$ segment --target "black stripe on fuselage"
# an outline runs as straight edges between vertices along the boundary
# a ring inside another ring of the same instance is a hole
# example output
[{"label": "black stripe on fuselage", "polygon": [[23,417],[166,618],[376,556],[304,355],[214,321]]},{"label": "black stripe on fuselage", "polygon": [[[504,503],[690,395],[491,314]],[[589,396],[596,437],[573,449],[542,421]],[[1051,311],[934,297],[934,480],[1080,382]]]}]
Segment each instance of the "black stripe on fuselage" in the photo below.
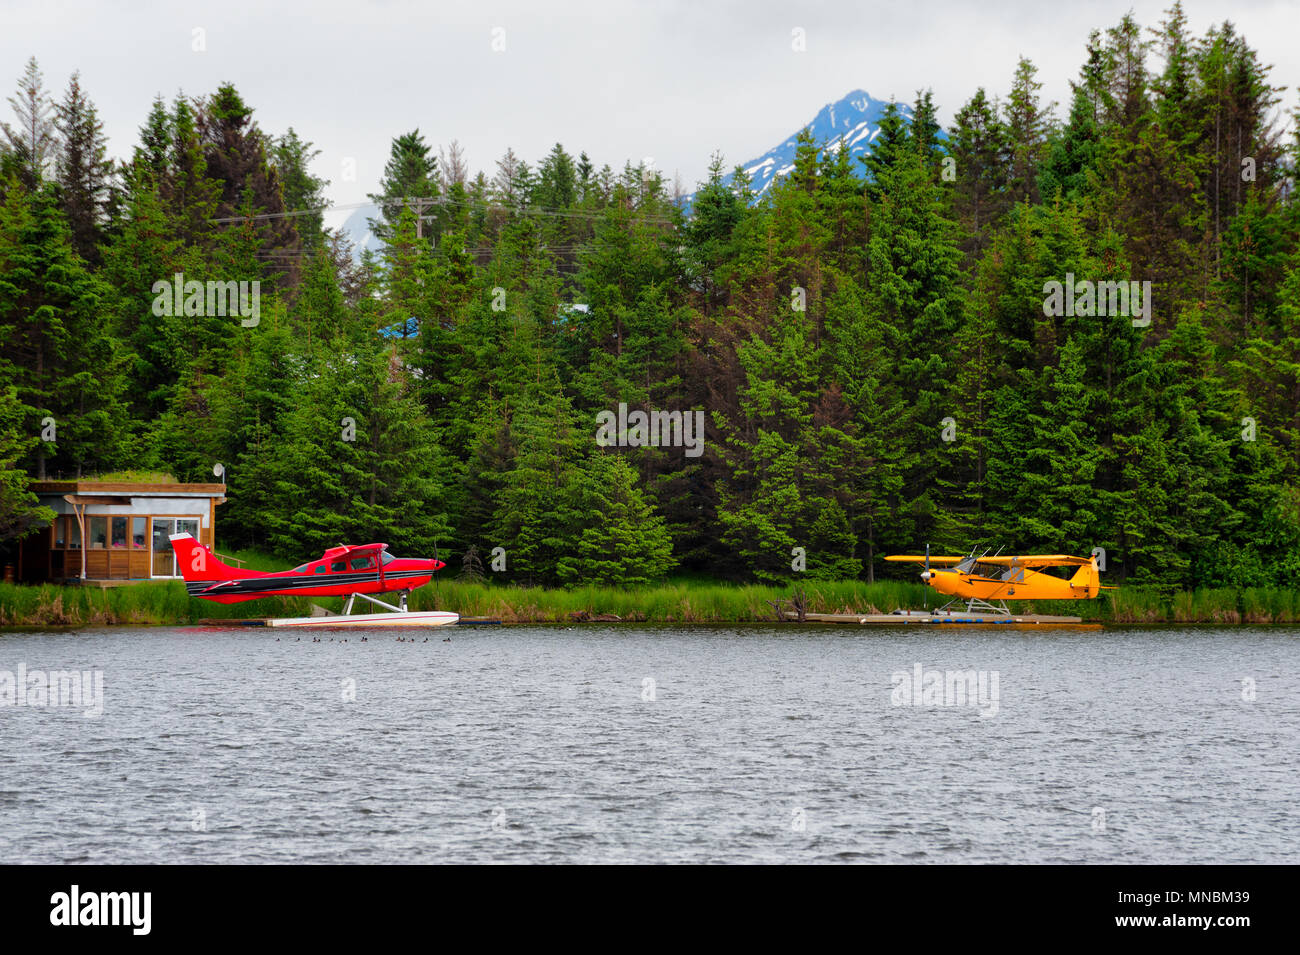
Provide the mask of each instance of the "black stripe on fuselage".
[{"label": "black stripe on fuselage", "polygon": [[[333,574],[276,578],[243,578],[226,581],[186,581],[187,592],[191,595],[199,595],[204,593],[221,594],[237,594],[284,590],[293,590],[348,585],[357,585],[380,582],[378,574]],[[433,570],[405,570],[384,574],[385,581],[432,575]]]}]

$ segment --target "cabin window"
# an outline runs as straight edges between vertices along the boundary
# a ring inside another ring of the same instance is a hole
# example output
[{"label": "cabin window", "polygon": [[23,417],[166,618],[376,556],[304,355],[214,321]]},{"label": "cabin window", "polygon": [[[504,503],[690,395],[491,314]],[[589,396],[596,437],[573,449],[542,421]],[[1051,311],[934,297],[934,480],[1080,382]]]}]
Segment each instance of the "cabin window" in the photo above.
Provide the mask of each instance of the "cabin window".
[{"label": "cabin window", "polygon": [[351,568],[354,570],[360,570],[373,569],[374,565],[372,559],[369,557],[362,557],[351,560]]},{"label": "cabin window", "polygon": [[320,564],[313,569],[313,574],[324,574],[327,568],[324,564]]},{"label": "cabin window", "polygon": [[61,520],[64,524],[66,528],[66,533],[67,549],[72,550],[81,550],[81,529],[80,524],[75,516],[64,516]]},{"label": "cabin window", "polygon": [[93,549],[106,549],[108,539],[108,521],[106,517],[89,517],[88,522],[88,548]]},{"label": "cabin window", "polygon": [[146,550],[148,540],[147,533],[147,524],[148,518],[144,517],[133,517],[131,520],[131,549],[136,550]]},{"label": "cabin window", "polygon": [[111,540],[113,548],[118,548],[125,549],[127,540],[127,518],[123,516],[115,516],[111,518],[111,527],[112,533]]},{"label": "cabin window", "polygon": [[346,570],[346,562],[342,561],[332,562],[330,566],[330,571],[334,573],[342,572]]},{"label": "cabin window", "polygon": [[152,576],[174,576],[174,556],[168,537],[172,530],[172,521],[168,519],[153,518],[152,552]]},{"label": "cabin window", "polygon": [[181,576],[169,538],[170,534],[188,534],[198,540],[200,532],[199,520],[191,518],[173,518],[153,517],[152,522],[152,577],[172,577]]}]

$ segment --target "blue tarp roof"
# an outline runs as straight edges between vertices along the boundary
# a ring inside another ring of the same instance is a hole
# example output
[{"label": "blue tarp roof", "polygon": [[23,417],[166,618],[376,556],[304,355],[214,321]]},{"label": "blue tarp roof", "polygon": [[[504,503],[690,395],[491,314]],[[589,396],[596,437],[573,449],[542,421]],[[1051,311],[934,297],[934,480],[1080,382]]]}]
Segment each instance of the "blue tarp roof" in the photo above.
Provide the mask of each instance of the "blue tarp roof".
[{"label": "blue tarp roof", "polygon": [[399,322],[379,331],[382,336],[388,338],[402,338],[417,337],[419,330],[419,319],[413,315],[404,322]]}]

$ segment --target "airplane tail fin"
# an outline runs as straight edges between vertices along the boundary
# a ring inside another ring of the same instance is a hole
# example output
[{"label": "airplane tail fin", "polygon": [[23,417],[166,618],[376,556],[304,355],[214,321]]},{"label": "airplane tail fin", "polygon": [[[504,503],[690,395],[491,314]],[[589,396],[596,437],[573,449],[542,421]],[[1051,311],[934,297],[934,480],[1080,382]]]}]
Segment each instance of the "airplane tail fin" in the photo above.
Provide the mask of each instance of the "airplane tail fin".
[{"label": "airplane tail fin", "polygon": [[240,579],[250,576],[247,572],[229,566],[220,561],[206,545],[198,541],[188,532],[169,536],[177,561],[177,565],[184,579],[188,582],[202,582]]},{"label": "airplane tail fin", "polygon": [[1088,564],[1082,565],[1069,581],[1071,587],[1078,591],[1080,596],[1091,599],[1098,596],[1102,587],[1100,583],[1100,574],[1096,554],[1092,555]]}]

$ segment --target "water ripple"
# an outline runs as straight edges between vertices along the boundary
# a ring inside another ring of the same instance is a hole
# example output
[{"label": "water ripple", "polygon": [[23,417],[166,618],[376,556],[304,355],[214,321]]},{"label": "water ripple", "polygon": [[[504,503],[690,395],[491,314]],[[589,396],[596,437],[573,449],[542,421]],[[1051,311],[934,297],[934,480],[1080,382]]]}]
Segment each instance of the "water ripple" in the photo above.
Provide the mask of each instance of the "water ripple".
[{"label": "water ripple", "polygon": [[[103,669],[104,715],[88,719],[77,708],[0,707],[0,845],[6,860],[32,862],[782,862],[1293,863],[1299,860],[1300,716],[1294,691],[1300,673],[1300,631],[1273,628],[1112,630],[1099,633],[761,628],[592,627],[473,629],[444,642],[399,643],[382,634],[316,644],[249,630],[155,628],[0,634],[0,670]],[[998,673],[997,713],[979,705],[896,705],[895,683],[922,670]]]}]

